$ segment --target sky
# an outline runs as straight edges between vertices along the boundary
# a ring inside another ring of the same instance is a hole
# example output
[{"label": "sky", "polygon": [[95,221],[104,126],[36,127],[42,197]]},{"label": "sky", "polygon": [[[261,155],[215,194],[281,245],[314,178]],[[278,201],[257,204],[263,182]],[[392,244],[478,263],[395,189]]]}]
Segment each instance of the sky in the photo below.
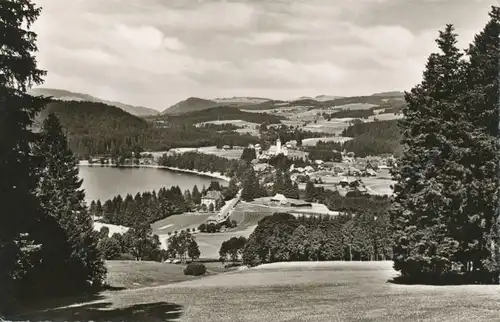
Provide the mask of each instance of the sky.
[{"label": "sky", "polygon": [[162,110],[179,101],[191,97],[213,98],[218,97],[248,96],[278,99],[294,99],[304,96],[328,95],[341,96],[369,95],[376,92],[408,90],[420,81],[427,57],[437,50],[434,40],[447,23],[453,23],[459,36],[459,48],[466,48],[488,20],[488,12],[491,5],[500,5],[500,0],[64,0],[34,0],[43,10],[33,29],[38,33],[38,49],[37,58],[40,68],[48,70],[42,87],[63,89],[88,94],[105,99]]}]

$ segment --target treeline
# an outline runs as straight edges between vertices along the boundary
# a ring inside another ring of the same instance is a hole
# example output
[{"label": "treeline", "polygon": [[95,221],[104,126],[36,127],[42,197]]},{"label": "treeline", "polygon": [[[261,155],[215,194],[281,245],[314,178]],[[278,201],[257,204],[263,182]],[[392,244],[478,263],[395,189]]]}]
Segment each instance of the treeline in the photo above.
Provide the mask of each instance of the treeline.
[{"label": "treeline", "polygon": [[230,182],[229,187],[222,187],[218,181],[212,181],[207,189],[204,185],[201,190],[195,185],[191,191],[187,190],[183,193],[177,185],[170,188],[161,188],[157,193],[154,191],[150,192],[138,193],[133,197],[129,194],[124,198],[120,195],[116,196],[112,199],[106,201],[102,205],[100,200],[91,202],[89,212],[105,223],[130,227],[137,227],[145,224],[149,224],[168,217],[174,215],[201,209],[201,197],[211,190],[218,191],[222,191],[223,196],[227,199],[233,198],[236,194],[238,189],[234,182]]},{"label": "treeline", "polygon": [[98,247],[106,260],[139,260],[163,262],[168,256],[166,251],[161,249],[161,243],[157,234],[153,235],[151,227],[147,224],[143,224],[129,229],[128,231],[122,234],[118,233],[114,233],[109,237],[109,230],[106,226],[102,227],[99,233],[100,241],[99,239]]},{"label": "treeline", "polygon": [[346,194],[346,196],[341,196],[338,191],[334,191],[315,186],[311,181],[306,184],[305,195],[305,201],[314,202],[324,204],[332,211],[339,211],[339,212],[352,214],[369,212],[380,213],[386,212],[390,209],[391,201],[388,196],[382,196],[365,194],[355,191],[351,191]]},{"label": "treeline", "polygon": [[208,127],[197,127],[191,124],[169,124],[163,127],[158,127],[140,118],[127,113],[117,107],[95,102],[67,101],[53,101],[42,114],[40,118],[50,112],[54,113],[59,117],[68,138],[70,147],[79,158],[102,155],[119,157],[118,156],[138,149],[156,151],[165,151],[177,147],[196,147],[214,145],[237,145],[244,146],[257,143],[259,138],[247,134],[243,134],[230,130],[221,131]]},{"label": "treeline", "polygon": [[265,113],[257,113],[245,112],[235,107],[227,106],[221,106],[202,110],[190,112],[179,115],[172,115],[157,117],[165,120],[170,123],[181,124],[194,124],[219,120],[219,121],[226,120],[242,120],[248,122],[260,124],[266,122],[270,124],[276,124],[281,122],[284,117]]},{"label": "treeline", "polygon": [[99,248],[107,260],[128,260],[153,261],[162,262],[168,259],[173,259],[178,258],[184,263],[189,256],[192,261],[199,258],[201,254],[197,243],[194,236],[188,232],[183,231],[170,234],[166,242],[167,246],[167,250],[161,249],[161,242],[158,235],[152,233],[151,227],[145,224],[131,228],[123,234],[115,233],[109,237],[109,229],[105,226],[101,228],[100,235]]},{"label": "treeline", "polygon": [[338,160],[338,154],[333,152],[327,152],[330,150],[343,151],[344,149],[349,152],[353,152],[358,157],[362,157],[386,154],[393,154],[397,156],[401,155],[402,148],[400,142],[401,138],[401,134],[399,129],[397,120],[367,122],[365,123],[357,119],[358,120],[344,130],[341,135],[347,137],[353,137],[353,139],[342,143],[333,141],[317,143],[316,147],[308,147],[307,150],[311,153],[309,158],[316,158],[325,161],[333,161]]},{"label": "treeline", "polygon": [[315,146],[310,147],[306,147],[305,151],[309,152],[308,156],[310,160],[321,160],[325,162],[342,162],[342,153],[335,148],[340,148],[343,145],[332,141],[328,142],[318,141]]},{"label": "treeline", "polygon": [[206,123],[198,126],[199,127],[205,128],[217,131],[224,131],[222,132],[229,131],[235,131],[244,127],[234,125],[234,124],[229,123],[219,124]]},{"label": "treeline", "polygon": [[233,177],[234,176],[239,179],[243,177],[250,165],[246,162],[242,160],[237,160],[225,158],[214,155],[206,154],[195,152],[184,152],[186,153],[170,154],[165,154],[158,159],[158,164],[162,166],[175,167],[183,169],[194,170],[202,172],[218,172],[229,177]]},{"label": "treeline", "polygon": [[243,251],[243,264],[253,266],[267,263],[289,261],[318,261],[341,260],[349,261],[354,260],[386,260],[392,258],[389,219],[387,213],[377,214],[367,212],[354,215],[342,215],[335,217],[328,216],[307,218],[303,217],[298,218],[286,213],[276,213],[261,220],[256,228],[249,238]]},{"label": "treeline", "polygon": [[271,126],[267,123],[262,123],[259,129],[259,132],[261,136],[260,140],[260,144],[267,149],[271,145],[275,144],[276,140],[279,138],[282,144],[293,140],[297,141],[297,145],[298,147],[302,146],[302,140],[310,138],[324,137],[333,136],[333,134],[329,133],[306,131],[299,129],[298,127],[290,126],[283,124],[279,126]]}]

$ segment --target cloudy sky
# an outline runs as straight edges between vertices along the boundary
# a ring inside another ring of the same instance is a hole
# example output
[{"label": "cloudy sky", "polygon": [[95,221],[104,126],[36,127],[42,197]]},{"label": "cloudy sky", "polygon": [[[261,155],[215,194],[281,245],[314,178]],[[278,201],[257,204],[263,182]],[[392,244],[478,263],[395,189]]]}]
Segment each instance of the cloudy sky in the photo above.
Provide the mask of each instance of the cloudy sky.
[{"label": "cloudy sky", "polygon": [[175,102],[191,96],[208,98],[240,96],[254,96],[287,99],[324,94],[344,96],[369,94],[376,92],[408,89],[420,80],[426,58],[435,48],[434,39],[446,23],[453,23],[460,35],[460,47],[465,48],[487,20],[489,7],[493,4],[500,4],[499,0],[66,0],[34,0],[44,9],[34,28],[39,35],[39,50],[38,59],[40,67],[48,71],[44,87],[65,89],[90,94],[98,97],[162,110]]}]

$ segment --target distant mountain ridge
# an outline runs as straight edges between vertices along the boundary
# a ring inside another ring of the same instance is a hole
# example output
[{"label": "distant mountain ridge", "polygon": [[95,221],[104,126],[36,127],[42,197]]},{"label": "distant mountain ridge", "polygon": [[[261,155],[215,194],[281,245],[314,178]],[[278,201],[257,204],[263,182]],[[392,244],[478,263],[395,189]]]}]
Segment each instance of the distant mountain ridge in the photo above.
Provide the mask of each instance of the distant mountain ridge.
[{"label": "distant mountain ridge", "polygon": [[191,97],[187,99],[179,102],[169,107],[162,112],[161,115],[175,115],[187,113],[209,109],[216,107],[228,106],[235,107],[239,107],[250,106],[260,104],[271,100],[267,98],[253,97],[236,97],[224,98],[206,99],[195,97]]},{"label": "distant mountain ridge", "polygon": [[30,90],[30,94],[37,96],[51,96],[55,99],[66,101],[86,101],[90,102],[103,103],[109,105],[114,106],[130,114],[137,116],[146,116],[157,115],[159,112],[156,110],[144,107],[139,106],[135,106],[123,103],[114,101],[110,101],[102,99],[86,94],[78,93],[60,89],[44,88],[35,88]]},{"label": "distant mountain ridge", "polygon": [[161,111],[161,115],[174,115],[192,112],[204,110],[222,105],[215,101],[195,97],[191,97],[187,99],[179,102],[169,107],[162,112]]}]

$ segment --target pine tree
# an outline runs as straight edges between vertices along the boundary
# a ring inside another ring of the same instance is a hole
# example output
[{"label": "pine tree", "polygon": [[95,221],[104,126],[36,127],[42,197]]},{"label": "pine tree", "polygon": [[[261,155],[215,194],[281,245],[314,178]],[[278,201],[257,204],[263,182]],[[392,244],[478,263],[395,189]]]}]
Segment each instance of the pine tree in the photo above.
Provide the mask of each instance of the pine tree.
[{"label": "pine tree", "polygon": [[[76,158],[69,148],[58,119],[54,114],[49,114],[44,121],[40,142],[34,147],[34,153],[45,160],[40,173],[41,179],[37,189],[37,195],[44,211],[54,217],[67,234],[67,241],[71,250],[70,258],[68,258],[68,267],[64,268],[67,276],[73,284],[75,289],[91,285],[98,286],[104,281],[106,271],[102,257],[97,247],[98,239],[98,233],[94,231],[92,219],[86,208],[84,191],[81,189],[82,181],[78,176],[78,170]],[[62,253],[58,256],[63,257]]]},{"label": "pine tree", "polygon": [[202,196],[196,184],[193,188],[192,192],[191,196],[192,195],[193,202],[196,204],[200,204],[201,202],[201,198]]},{"label": "pine tree", "polygon": [[36,172],[38,159],[32,156],[30,145],[37,139],[31,128],[35,115],[48,103],[46,98],[30,96],[26,91],[34,84],[41,84],[45,72],[38,68],[34,54],[37,50],[36,43],[36,34],[29,30],[41,12],[30,0],[22,1],[0,1],[0,41],[3,53],[0,62],[0,129],[0,201],[2,209],[0,220],[0,313],[10,307],[8,303],[16,299],[20,283],[24,275],[35,263],[29,258],[40,246],[33,233],[37,224],[44,216],[33,193],[39,177]]},{"label": "pine tree", "polygon": [[403,110],[404,116],[400,123],[403,134],[403,154],[398,171],[393,174],[398,181],[395,190],[395,198],[391,214],[392,224],[395,232],[394,239],[394,266],[403,276],[418,279],[423,277],[440,278],[449,273],[457,260],[458,242],[450,232],[454,212],[461,209],[461,198],[464,190],[453,186],[462,179],[463,167],[454,172],[457,156],[462,151],[456,146],[466,129],[466,123],[460,121],[465,119],[460,107],[459,100],[464,91],[462,54],[456,47],[456,35],[452,26],[448,25],[436,41],[441,51],[441,54],[431,54],[428,60],[422,83],[406,94],[407,107]]}]

